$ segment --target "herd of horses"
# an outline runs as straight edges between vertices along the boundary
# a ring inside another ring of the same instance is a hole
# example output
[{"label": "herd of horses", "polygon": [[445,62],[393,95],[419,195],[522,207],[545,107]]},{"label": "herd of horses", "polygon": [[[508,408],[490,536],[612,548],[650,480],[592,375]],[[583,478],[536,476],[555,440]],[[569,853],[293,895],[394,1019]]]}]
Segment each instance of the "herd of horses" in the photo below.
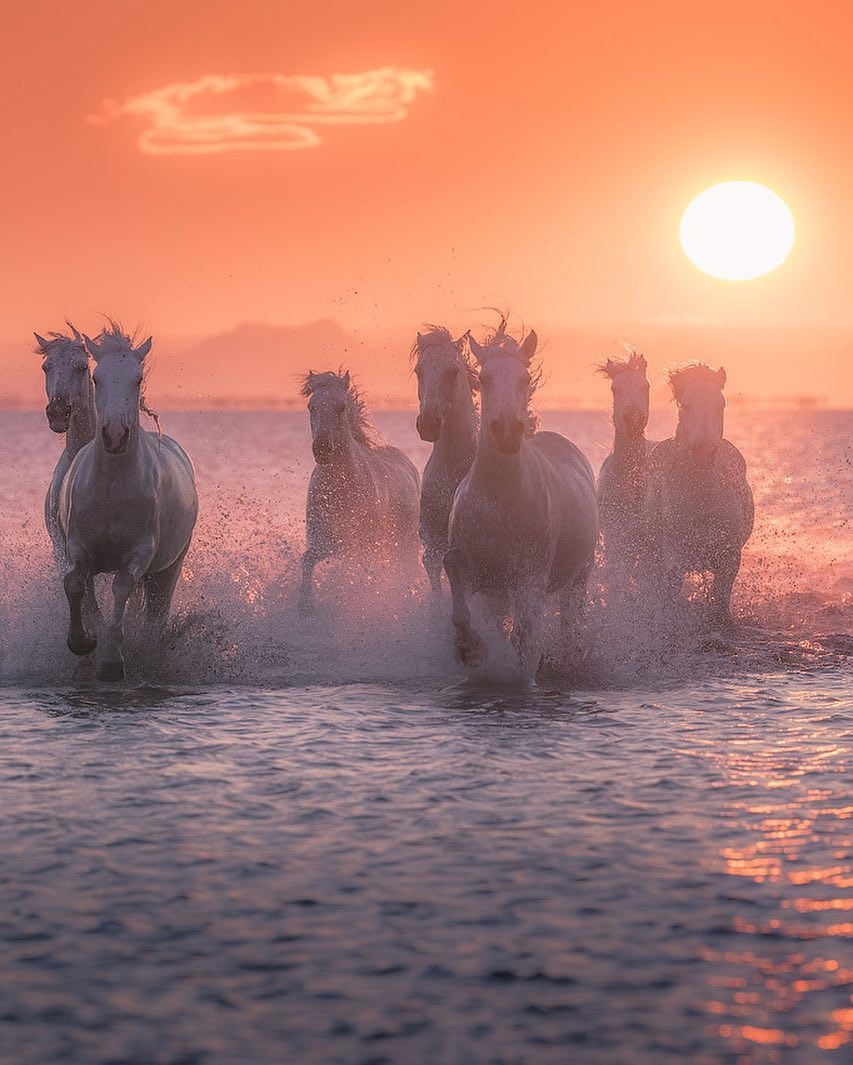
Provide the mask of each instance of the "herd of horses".
[{"label": "herd of horses", "polygon": [[[482,616],[472,613],[472,602],[512,643],[522,675],[533,678],[542,659],[544,625],[556,605],[559,619],[557,659],[570,668],[582,658],[581,629],[589,579],[599,554],[602,592],[609,605],[655,602],[663,611],[683,607],[687,576],[702,578],[710,624],[721,631],[731,625],[730,596],[753,521],[753,502],[742,454],[723,437],[725,372],[693,363],[669,373],[679,419],[674,437],[656,444],[645,439],[650,397],[646,360],[636,349],[599,367],[611,383],[615,442],[596,483],[591,465],[577,446],[558,433],[541,431],[530,405],[540,380],[535,331],[515,339],[503,319],[480,344],[468,332],[455,340],[446,328],[431,326],[418,334],[412,352],[419,402],[417,432],[434,446],[422,476],[403,452],[382,442],[366,415],[363,398],[347,372],[308,373],[301,388],[308,405],[315,463],[308,489],[301,594],[304,609],[313,608],[316,565],[325,559],[365,556],[412,567],[421,551],[435,603],[442,602],[442,570],[450,585],[456,657],[475,669],[488,659]],[[124,677],[123,622],[127,601],[139,584],[144,588],[146,640],[159,640],[197,519],[198,500],[192,463],[184,450],[169,436],[140,428],[140,410],[147,412],[143,384],[151,338],[138,345],[111,319],[95,340],[76,331],[35,334],[44,369],[49,426],[66,440],[45,501],[45,521],[63,577],[69,608],[68,648],[77,655],[89,655],[100,641],[98,676],[109,681]],[[94,576],[113,573],[113,612],[103,618],[95,595]]]}]

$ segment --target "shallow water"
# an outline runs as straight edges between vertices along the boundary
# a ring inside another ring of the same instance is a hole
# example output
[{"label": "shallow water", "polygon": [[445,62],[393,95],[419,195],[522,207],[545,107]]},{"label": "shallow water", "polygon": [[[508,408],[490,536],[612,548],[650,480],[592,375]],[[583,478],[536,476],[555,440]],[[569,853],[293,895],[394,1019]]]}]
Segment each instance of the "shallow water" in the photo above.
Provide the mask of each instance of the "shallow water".
[{"label": "shallow water", "polygon": [[[765,415],[755,420],[730,416],[730,434],[748,456],[759,521],[737,592],[738,629],[730,645],[706,647],[688,630],[661,650],[623,623],[594,622],[591,657],[574,690],[517,691],[466,684],[451,659],[445,620],[431,618],[421,584],[391,592],[374,573],[321,572],[319,616],[309,626],[294,607],[294,565],[301,547],[301,505],[310,468],[302,415],[170,415],[165,426],[192,452],[199,469],[203,514],[166,652],[156,661],[131,653],[128,683],[103,686],[63,648],[64,616],[38,509],[57,446],[37,415],[0,415],[1,438],[14,441],[17,459],[0,473],[2,496],[17,502],[0,516],[0,788],[3,799],[0,881],[0,1061],[18,1064],[171,1065],[253,1063],[649,1063],[662,1061],[743,1065],[846,1061],[853,1038],[851,758],[849,415]],[[605,417],[548,415],[546,427],[567,429],[597,462],[607,450]],[[384,415],[385,434],[424,461],[408,416]]]}]

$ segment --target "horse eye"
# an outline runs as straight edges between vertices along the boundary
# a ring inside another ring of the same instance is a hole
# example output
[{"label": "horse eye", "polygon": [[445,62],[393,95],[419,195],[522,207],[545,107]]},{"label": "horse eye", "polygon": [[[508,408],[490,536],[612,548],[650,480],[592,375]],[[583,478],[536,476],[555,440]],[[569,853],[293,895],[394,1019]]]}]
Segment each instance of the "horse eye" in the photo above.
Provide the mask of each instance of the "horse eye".
[{"label": "horse eye", "polygon": [[336,409],[339,414],[344,413],[346,409],[346,403],[342,402],[337,405]]}]

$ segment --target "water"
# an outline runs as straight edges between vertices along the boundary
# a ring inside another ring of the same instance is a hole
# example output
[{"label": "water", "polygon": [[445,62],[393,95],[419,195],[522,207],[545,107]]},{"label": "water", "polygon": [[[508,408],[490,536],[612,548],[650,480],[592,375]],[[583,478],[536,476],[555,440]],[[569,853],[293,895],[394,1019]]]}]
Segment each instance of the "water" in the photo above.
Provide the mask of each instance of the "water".
[{"label": "water", "polygon": [[[735,596],[739,627],[731,646],[705,648],[689,631],[662,650],[628,627],[594,625],[596,643],[578,688],[527,692],[467,685],[452,661],[445,623],[430,617],[421,587],[399,591],[370,573],[320,572],[320,616],[309,626],[295,607],[295,565],[301,546],[301,507],[310,466],[303,414],[168,415],[165,426],[190,449],[198,465],[203,512],[166,652],[154,662],[132,647],[126,684],[101,685],[65,651],[63,605],[52,570],[39,508],[57,446],[38,415],[0,414],[0,433],[15,457],[0,474],[0,520],[0,854],[0,1060],[18,1065],[228,1065],[246,1063],[579,1063],[619,1065],[663,1062],[802,1065],[847,1060],[853,1038],[853,861],[851,857],[850,488],[850,415],[728,412],[729,434],[748,457],[759,519]],[[544,425],[569,432],[597,463],[607,449],[605,417],[554,413]],[[424,462],[407,414],[378,418],[387,437]]]}]

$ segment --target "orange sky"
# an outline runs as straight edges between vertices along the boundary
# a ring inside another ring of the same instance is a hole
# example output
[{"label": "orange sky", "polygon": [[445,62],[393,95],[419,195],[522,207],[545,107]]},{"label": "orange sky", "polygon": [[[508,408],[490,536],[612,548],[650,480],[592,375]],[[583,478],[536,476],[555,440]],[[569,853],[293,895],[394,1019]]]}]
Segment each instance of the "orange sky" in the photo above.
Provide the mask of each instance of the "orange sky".
[{"label": "orange sky", "polygon": [[[382,2],[295,4],[274,0],[76,0],[9,0],[4,4],[3,125],[6,147],[0,202],[0,362],[8,365],[19,345],[28,357],[32,330],[58,329],[66,315],[93,331],[103,311],[165,337],[209,335],[248,321],[280,326],[334,317],[348,329],[413,331],[425,319],[461,329],[485,319],[474,307],[506,304],[542,332],[590,325],[615,338],[627,327],[723,328],[813,326],[836,332],[833,351],[807,353],[815,394],[853,404],[843,336],[853,337],[853,143],[851,135],[853,2],[746,0],[507,4]],[[735,284],[705,277],[686,260],[678,245],[678,221],[687,202],[709,184],[734,177],[762,181],[777,190],[794,211],[799,237],[789,262],[764,279]],[[283,90],[263,80],[187,99],[178,121],[205,119],[195,155],[173,127],[151,131],[151,111],[117,114],[122,103],[210,75],[278,75],[290,79]],[[260,138],[244,131],[237,143],[223,113],[250,111],[266,113],[263,150],[245,150]],[[252,372],[250,351],[235,368],[218,367],[223,386]],[[772,351],[760,349],[754,357],[770,364]]]}]

